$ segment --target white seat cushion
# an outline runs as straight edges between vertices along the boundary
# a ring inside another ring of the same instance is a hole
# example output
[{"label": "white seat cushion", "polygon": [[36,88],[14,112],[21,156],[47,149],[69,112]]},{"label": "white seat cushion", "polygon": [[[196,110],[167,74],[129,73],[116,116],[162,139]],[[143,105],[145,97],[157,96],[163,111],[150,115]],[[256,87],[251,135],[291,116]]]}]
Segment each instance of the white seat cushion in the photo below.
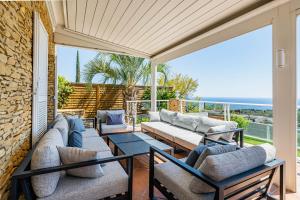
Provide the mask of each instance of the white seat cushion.
[{"label": "white seat cushion", "polygon": [[158,135],[168,140],[173,141],[174,141],[174,135],[177,134],[173,129],[172,131],[172,127],[176,128],[176,127],[169,124],[165,122],[144,122],[141,124],[141,128],[144,129],[145,129]]},{"label": "white seat cushion", "polygon": [[175,136],[175,138],[174,142],[186,148],[191,150],[198,146],[204,137],[205,136],[191,131],[188,132],[185,132],[181,134]]},{"label": "white seat cushion", "polygon": [[110,151],[110,149],[105,142],[101,137],[83,137],[82,140],[83,141],[82,144],[82,148],[95,151],[101,152],[106,151]]},{"label": "white seat cushion", "polygon": [[[80,178],[64,175],[60,180],[54,193],[50,196],[44,198],[40,198],[40,200],[75,200],[84,199],[93,200],[100,199],[118,194],[124,193],[128,191],[128,176],[123,169],[119,163],[115,161],[116,162],[111,162],[107,163],[102,167],[104,174],[102,177],[90,179],[91,178]],[[109,152],[101,152],[100,155],[101,158],[112,157],[112,154]]]},{"label": "white seat cushion", "polygon": [[128,126],[127,124],[113,125],[107,125],[106,123],[102,123],[101,126],[101,133],[103,134],[112,133],[123,132],[127,132],[131,130],[132,130],[132,126]]},{"label": "white seat cushion", "polygon": [[82,133],[82,137],[100,137],[96,129],[92,128],[86,128],[84,132]]},{"label": "white seat cushion", "polygon": [[155,178],[169,190],[174,196],[180,200],[213,200],[214,198],[214,193],[202,194],[198,194],[194,193],[189,189],[189,185],[193,177],[193,176],[181,168],[174,164],[170,162],[155,165],[154,170],[154,174]]}]

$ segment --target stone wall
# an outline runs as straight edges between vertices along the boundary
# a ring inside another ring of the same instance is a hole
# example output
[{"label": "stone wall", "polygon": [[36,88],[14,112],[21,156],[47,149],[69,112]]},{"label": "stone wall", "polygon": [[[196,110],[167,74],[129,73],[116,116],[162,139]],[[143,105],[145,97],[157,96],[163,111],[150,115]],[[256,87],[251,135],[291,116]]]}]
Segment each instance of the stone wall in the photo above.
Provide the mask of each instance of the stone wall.
[{"label": "stone wall", "polygon": [[44,2],[5,2],[1,1],[0,4],[0,91],[0,164],[0,199],[8,199],[10,184],[10,177],[24,157],[31,145],[31,133],[32,81],[32,72],[33,68],[32,61],[32,57],[33,17],[33,11],[38,11],[49,35],[49,90],[48,88],[49,96],[48,100],[49,104],[49,120],[51,120],[53,113],[53,104],[52,97],[54,94],[54,86],[55,66],[54,61],[55,49],[53,39],[52,29],[46,6]]}]

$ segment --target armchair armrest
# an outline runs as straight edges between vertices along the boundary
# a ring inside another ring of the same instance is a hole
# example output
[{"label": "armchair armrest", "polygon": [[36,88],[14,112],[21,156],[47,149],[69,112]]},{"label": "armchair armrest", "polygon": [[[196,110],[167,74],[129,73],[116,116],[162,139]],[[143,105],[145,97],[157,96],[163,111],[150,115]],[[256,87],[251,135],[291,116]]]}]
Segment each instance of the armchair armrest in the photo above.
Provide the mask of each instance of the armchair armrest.
[{"label": "armchair armrest", "polygon": [[245,145],[243,145],[244,141],[243,134],[244,136],[243,131],[243,129],[241,128],[236,128],[236,129],[228,131],[221,131],[210,133],[204,133],[203,131],[203,133],[206,139],[209,136],[216,135],[225,134],[234,132],[234,139],[238,144],[238,141],[241,148]]}]

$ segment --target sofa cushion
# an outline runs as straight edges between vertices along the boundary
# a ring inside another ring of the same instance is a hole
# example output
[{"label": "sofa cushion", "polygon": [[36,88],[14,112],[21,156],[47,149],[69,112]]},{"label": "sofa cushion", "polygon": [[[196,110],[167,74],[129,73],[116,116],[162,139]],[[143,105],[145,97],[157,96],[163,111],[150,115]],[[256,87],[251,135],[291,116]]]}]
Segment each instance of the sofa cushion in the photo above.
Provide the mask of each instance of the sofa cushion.
[{"label": "sofa cushion", "polygon": [[[57,149],[57,145],[63,147],[64,145],[61,133],[56,129],[50,129],[41,139],[38,144],[33,153],[31,161],[31,169],[37,169],[58,166],[61,164],[60,157]],[[50,195],[54,192],[60,177],[60,172],[53,172],[53,173],[34,176],[31,179],[32,186],[35,193],[38,197],[44,197]]]},{"label": "sofa cushion", "polygon": [[83,138],[86,137],[100,137],[98,131],[96,129],[92,128],[86,128],[84,132],[83,130],[82,136]]},{"label": "sofa cushion", "polygon": [[149,114],[150,122],[156,122],[160,121],[160,116],[159,112],[155,112],[149,111],[148,114]]},{"label": "sofa cushion", "polygon": [[208,156],[221,154],[229,152],[235,151],[237,147],[236,145],[213,145],[215,146],[207,147],[204,151],[199,157],[196,162],[194,166],[194,168],[198,169],[202,163]]},{"label": "sofa cushion", "polygon": [[174,194],[175,198],[181,200],[213,200],[215,195],[214,193],[206,194],[197,194],[190,191],[189,186],[190,183],[193,178],[193,176],[192,175],[176,165],[170,162],[166,162],[161,164],[156,164],[154,167],[154,177],[162,184],[173,194]]},{"label": "sofa cushion", "polygon": [[175,112],[164,109],[163,108],[160,112],[160,120],[168,123],[172,124],[175,117],[176,117],[177,113]]},{"label": "sofa cushion", "polygon": [[186,129],[193,131],[195,131],[199,122],[199,116],[195,116],[186,114],[177,113],[177,115],[174,119],[173,121],[173,125]]},{"label": "sofa cushion", "polygon": [[[227,130],[226,127],[226,125],[220,125],[218,126],[210,127],[207,132],[207,138],[217,141],[221,138],[222,134],[219,134],[215,135],[212,133],[222,132]],[[204,141],[204,137],[201,142],[203,143]]]},{"label": "sofa cushion", "polygon": [[125,132],[130,130],[130,126],[125,125],[127,124],[110,125],[105,124],[107,123],[102,123],[101,126],[101,133],[103,134],[112,133],[121,132]]},{"label": "sofa cushion", "polygon": [[[101,120],[101,123],[106,123],[107,115],[108,111],[109,113],[118,114],[123,114],[123,124],[125,124],[125,110],[97,110],[97,116],[98,120]],[[96,123],[100,123],[99,121]]]},{"label": "sofa cushion", "polygon": [[82,146],[82,133],[76,130],[73,130],[69,136],[68,142],[68,146],[73,147],[77,147],[81,148]]},{"label": "sofa cushion", "polygon": [[178,131],[180,134],[175,135],[174,138],[174,142],[186,148],[191,150],[200,144],[203,139],[204,135],[199,134],[191,131],[180,128],[178,128],[181,132]]},{"label": "sofa cushion", "polygon": [[[62,176],[58,184],[57,188],[53,194],[44,198],[38,198],[41,200],[55,200],[62,199],[66,200],[85,199],[101,199],[118,194],[124,193],[128,191],[128,176],[124,170],[118,162],[108,162],[102,167],[104,175],[98,178],[91,179],[85,178],[80,178],[66,175]],[[104,152],[99,152],[101,158],[105,158],[114,156],[108,151]]]},{"label": "sofa cushion", "polygon": [[[69,164],[86,161],[98,159],[100,159],[99,153],[96,151],[94,151],[83,149],[71,147],[57,147],[59,152],[60,158],[62,162],[62,164]],[[67,174],[70,175],[81,177],[92,178],[96,178],[102,176],[103,176],[103,171],[100,165],[100,164],[96,165],[95,165],[78,168],[66,170]]]},{"label": "sofa cushion", "polygon": [[82,119],[78,118],[70,118],[68,119],[69,125],[69,131],[70,129],[69,133],[73,131],[74,130],[79,131],[77,132],[81,132],[85,131],[85,127]]},{"label": "sofa cushion", "polygon": [[68,122],[62,115],[58,115],[55,123],[53,127],[54,128],[58,129],[60,133],[62,136],[63,141],[65,146],[69,145],[68,144],[68,140],[69,128]]},{"label": "sofa cushion", "polygon": [[104,138],[98,137],[83,137],[82,148],[94,151],[102,152],[105,151],[110,151],[110,149],[107,145],[106,142],[102,139]]},{"label": "sofa cushion", "polygon": [[185,163],[191,166],[191,167],[195,167],[194,166],[198,158],[205,149],[210,146],[214,146],[215,144],[216,143],[211,143],[206,145],[202,144],[201,144],[196,147],[190,152],[185,161]]},{"label": "sofa cushion", "polygon": [[118,125],[123,124],[123,114],[121,113],[118,114],[112,113],[107,112],[107,122],[106,120],[107,125]]}]

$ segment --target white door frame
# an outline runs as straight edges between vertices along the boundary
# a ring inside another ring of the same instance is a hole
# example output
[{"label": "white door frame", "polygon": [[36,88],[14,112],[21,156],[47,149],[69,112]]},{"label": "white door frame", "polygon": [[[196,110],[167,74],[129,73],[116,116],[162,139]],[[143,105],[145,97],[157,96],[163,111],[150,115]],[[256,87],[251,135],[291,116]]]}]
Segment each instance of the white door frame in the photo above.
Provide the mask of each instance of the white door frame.
[{"label": "white door frame", "polygon": [[[48,34],[41,20],[38,12],[34,12],[34,16],[33,39],[33,84],[32,107],[32,145],[34,145],[45,132],[47,130],[48,98]],[[42,41],[43,37],[47,37],[47,41]],[[41,106],[39,105],[42,100],[45,103]],[[41,64],[45,64],[45,69],[41,68],[44,66]],[[43,90],[38,89],[44,87]],[[41,75],[41,70],[42,72],[44,76]],[[40,45],[44,45],[43,47]]]}]

